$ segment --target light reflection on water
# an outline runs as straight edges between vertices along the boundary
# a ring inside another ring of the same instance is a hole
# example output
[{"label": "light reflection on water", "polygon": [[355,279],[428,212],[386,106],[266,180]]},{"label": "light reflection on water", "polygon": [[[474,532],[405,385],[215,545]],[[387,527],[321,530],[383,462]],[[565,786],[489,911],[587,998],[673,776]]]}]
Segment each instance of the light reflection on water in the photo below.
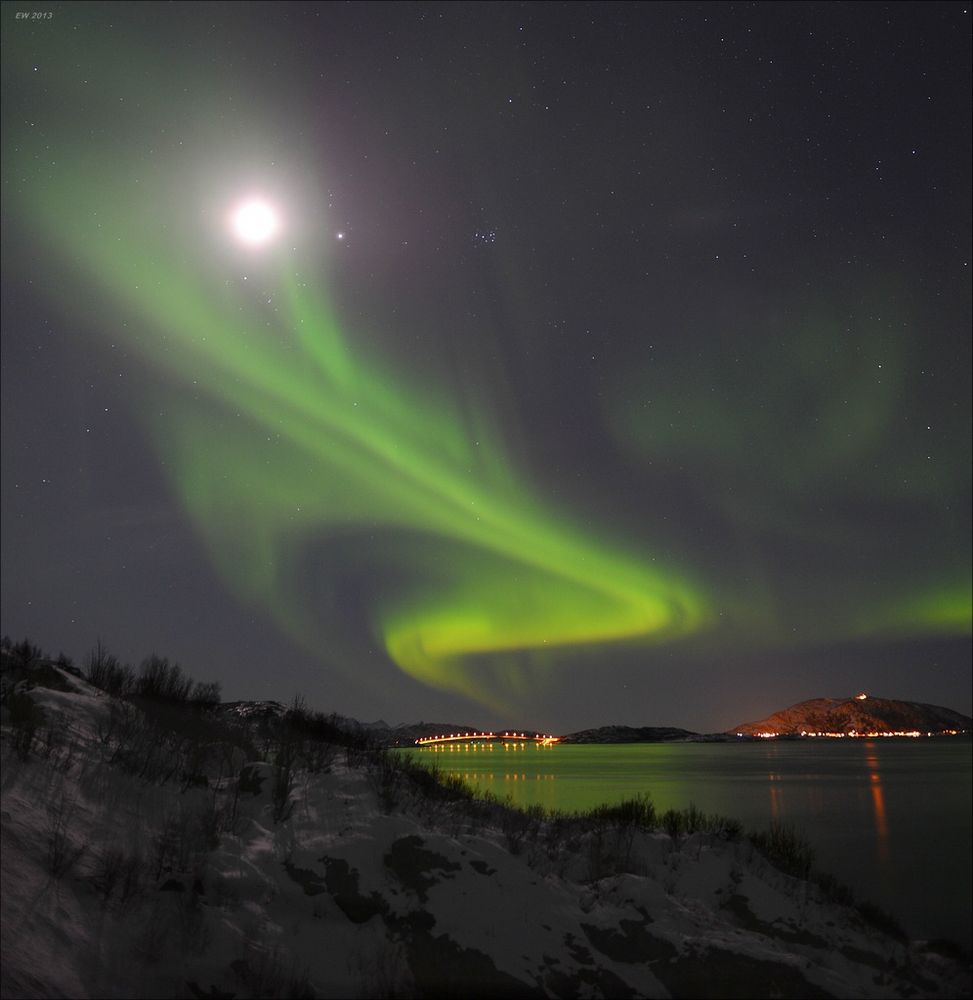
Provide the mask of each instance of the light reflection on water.
[{"label": "light reflection on water", "polygon": [[865,760],[868,767],[876,834],[876,846],[880,861],[887,861],[889,854],[889,839],[884,796],[882,785],[877,747],[872,740],[865,744]]},{"label": "light reflection on water", "polygon": [[818,866],[852,887],[858,898],[870,900],[895,915],[912,935],[969,941],[971,930],[971,740],[958,738],[926,740],[847,740],[551,746],[486,744],[476,747],[459,745],[410,751],[481,789],[524,806],[537,803],[550,809],[577,810],[648,793],[659,812],[693,804],[702,810],[736,817],[748,828],[763,829],[775,820],[794,824],[813,844]]}]

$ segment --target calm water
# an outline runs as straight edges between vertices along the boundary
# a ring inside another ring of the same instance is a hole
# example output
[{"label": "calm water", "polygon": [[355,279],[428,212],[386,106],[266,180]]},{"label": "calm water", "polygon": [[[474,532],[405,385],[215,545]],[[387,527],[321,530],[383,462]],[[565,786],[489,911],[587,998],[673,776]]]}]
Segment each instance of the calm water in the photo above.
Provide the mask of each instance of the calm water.
[{"label": "calm water", "polygon": [[968,946],[971,933],[971,780],[973,757],[970,739],[959,738],[938,740],[842,740],[725,744],[690,743],[536,747],[531,745],[505,749],[501,744],[408,751],[502,798],[508,796],[518,805],[536,804],[572,811],[648,792],[659,811],[694,804],[702,810],[736,817],[748,828],[765,829],[773,819],[792,823],[805,834],[815,851],[818,866],[852,887],[858,898],[870,900],[895,915],[914,937],[949,937]]}]

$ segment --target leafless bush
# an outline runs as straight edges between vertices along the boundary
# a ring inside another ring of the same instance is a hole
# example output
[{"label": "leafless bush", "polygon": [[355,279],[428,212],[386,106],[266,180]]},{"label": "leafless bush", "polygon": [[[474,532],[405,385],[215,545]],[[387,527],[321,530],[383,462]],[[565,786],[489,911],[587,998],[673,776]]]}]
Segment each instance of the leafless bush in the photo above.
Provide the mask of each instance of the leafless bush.
[{"label": "leafless bush", "polygon": [[108,846],[95,853],[89,880],[101,896],[104,904],[108,904],[122,875],[122,867],[124,859],[124,851],[114,846]]},{"label": "leafless bush", "polygon": [[122,697],[133,691],[135,679],[131,666],[121,664],[117,657],[107,651],[100,640],[96,646],[86,657],[84,669],[84,677],[88,682],[115,697]]},{"label": "leafless bush", "polygon": [[223,909],[233,910],[240,906],[241,900],[239,887],[236,879],[229,878],[222,874],[218,873],[212,878],[211,893],[216,905]]},{"label": "leafless bush", "polygon": [[153,735],[148,718],[137,708],[125,702],[113,700],[109,707],[108,718],[99,723],[97,729],[98,739],[106,749],[108,763],[121,765],[128,773],[134,773],[139,769],[147,748],[153,745]]},{"label": "leafless bush", "polygon": [[207,919],[207,910],[202,904],[200,895],[195,888],[191,891],[172,894],[172,903],[179,932],[181,945],[183,950],[195,955],[203,954],[212,942],[213,930]]},{"label": "leafless bush", "polygon": [[166,813],[154,843],[154,855],[152,867],[156,882],[160,881],[163,875],[175,872],[198,872],[205,870],[207,854],[218,844],[218,830],[223,817],[212,795],[207,795],[203,801],[180,798],[171,810]]},{"label": "leafless bush", "polygon": [[242,798],[260,795],[264,779],[256,765],[252,764],[244,764],[241,768],[238,776],[232,783],[232,792],[228,795],[225,805],[226,811],[225,828],[239,834],[242,817],[240,813],[240,803]]},{"label": "leafless bush", "polygon": [[318,740],[310,739],[307,744],[304,751],[304,763],[310,774],[326,773],[330,771],[337,753],[337,748],[334,744]]},{"label": "leafless bush", "polygon": [[26,760],[32,751],[40,726],[44,723],[45,714],[41,706],[36,704],[26,689],[26,682],[22,681],[7,696],[6,703],[9,710],[12,733],[12,745],[20,760]]},{"label": "leafless bush", "polygon": [[184,791],[190,788],[199,786],[208,787],[209,782],[206,772],[207,766],[214,755],[214,748],[204,740],[202,734],[195,734],[183,738],[179,743],[178,749],[180,756],[181,785]]},{"label": "leafless bush", "polygon": [[158,962],[169,948],[175,948],[182,952],[197,955],[204,953],[212,945],[213,929],[209,922],[207,909],[203,906],[199,892],[183,889],[179,891],[158,891],[154,893],[150,905],[143,909],[144,921],[136,940],[136,950],[143,960],[150,963]]},{"label": "leafless bush", "polygon": [[345,756],[348,767],[353,768],[360,768],[366,766],[374,757],[374,749],[365,742],[359,743],[349,743],[345,745]]},{"label": "leafless bush", "polygon": [[143,889],[143,879],[145,871],[145,864],[140,854],[136,853],[125,856],[121,864],[121,874],[118,884],[118,900],[124,906],[137,897]]},{"label": "leafless bush", "polygon": [[213,783],[214,787],[223,788],[225,777],[234,774],[239,774],[240,770],[248,758],[245,750],[236,743],[226,739],[221,739],[216,746],[214,755],[217,771]]},{"label": "leafless bush", "polygon": [[105,905],[109,905],[113,898],[123,907],[139,895],[143,889],[145,869],[143,859],[139,853],[128,853],[116,845],[111,845],[95,853],[89,878],[92,884],[102,897]]},{"label": "leafless bush", "polygon": [[221,686],[219,682],[200,682],[196,681],[193,686],[189,698],[190,702],[201,704],[210,705],[214,705],[219,703],[221,699]]},{"label": "leafless bush", "polygon": [[278,946],[266,947],[249,935],[243,942],[243,957],[231,963],[231,967],[239,980],[251,996],[276,1000],[287,995],[285,991],[287,980],[284,963]]},{"label": "leafless bush", "polygon": [[54,880],[59,880],[71,871],[86,851],[87,846],[84,842],[74,843],[71,830],[75,816],[76,802],[68,797],[64,787],[49,804],[47,809],[48,869]]},{"label": "leafless bush", "polygon": [[13,662],[20,667],[29,669],[45,658],[44,652],[40,647],[35,645],[27,638],[15,644],[5,635],[6,644],[5,649],[9,650]]},{"label": "leafless bush", "polygon": [[167,658],[152,654],[142,661],[135,684],[135,693],[144,698],[161,701],[186,702],[193,688],[193,680],[182,672],[182,668],[176,663],[170,664]]},{"label": "leafless bush", "polygon": [[182,781],[184,789],[196,784],[207,783],[203,770],[209,757],[209,748],[204,744],[201,733],[189,734],[176,731],[172,725],[133,705],[116,701],[110,706],[108,718],[98,726],[98,738],[104,747],[108,763],[118,766],[125,772],[148,782],[162,784],[177,778]]},{"label": "leafless bush", "polygon": [[79,751],[79,746],[74,733],[60,723],[48,725],[42,733],[40,739],[39,751],[56,772],[65,773],[69,772],[77,759]]},{"label": "leafless bush", "polygon": [[274,765],[273,780],[271,791],[274,821],[279,824],[287,820],[293,812],[294,804],[290,796],[294,786],[294,770],[295,758],[291,747],[282,747],[278,754]]},{"label": "leafless bush", "polygon": [[543,807],[535,805],[524,810],[511,806],[504,806],[498,816],[500,828],[509,851],[513,854],[519,854],[526,839],[535,840],[543,823],[545,814]]},{"label": "leafless bush", "polygon": [[415,984],[408,963],[406,952],[401,943],[389,940],[385,940],[376,946],[374,950],[366,953],[358,952],[354,953],[349,960],[349,970],[358,980],[358,996],[364,998],[382,997],[390,1000],[415,996]]},{"label": "leafless bush", "polygon": [[587,881],[597,881],[605,877],[616,873],[618,869],[616,858],[612,850],[604,829],[595,829],[589,834],[586,846],[587,871],[586,876]]},{"label": "leafless bush", "polygon": [[136,941],[136,951],[143,960],[149,963],[156,962],[162,957],[168,937],[170,923],[166,909],[166,902],[164,898],[159,898],[164,894],[157,894],[151,903],[145,916],[145,921],[138,934]]},{"label": "leafless bush", "polygon": [[408,786],[407,774],[389,752],[381,752],[368,757],[366,773],[371,787],[375,791],[384,812],[391,813],[399,803]]},{"label": "leafless bush", "polygon": [[96,726],[96,736],[99,743],[106,748],[111,748],[118,737],[118,732],[126,712],[136,712],[133,707],[113,699],[109,702],[107,717],[101,717]]}]

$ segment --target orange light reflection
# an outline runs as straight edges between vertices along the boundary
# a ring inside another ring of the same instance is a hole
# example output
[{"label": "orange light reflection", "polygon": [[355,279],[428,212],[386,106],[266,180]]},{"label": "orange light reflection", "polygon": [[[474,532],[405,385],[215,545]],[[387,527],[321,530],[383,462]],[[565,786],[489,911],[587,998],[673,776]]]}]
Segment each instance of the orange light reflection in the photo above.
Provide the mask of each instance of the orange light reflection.
[{"label": "orange light reflection", "polygon": [[886,811],[879,767],[879,763],[873,743],[869,742],[865,744],[866,754],[866,763],[869,769],[870,788],[874,812],[879,857],[884,861],[888,859],[889,853],[889,843]]}]

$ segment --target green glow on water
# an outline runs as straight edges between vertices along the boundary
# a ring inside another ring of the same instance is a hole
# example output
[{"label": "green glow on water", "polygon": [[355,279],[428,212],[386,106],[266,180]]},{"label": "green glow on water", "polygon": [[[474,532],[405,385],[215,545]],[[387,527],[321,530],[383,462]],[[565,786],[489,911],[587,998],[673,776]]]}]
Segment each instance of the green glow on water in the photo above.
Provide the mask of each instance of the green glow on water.
[{"label": "green glow on water", "polygon": [[[523,807],[535,804],[564,811],[581,811],[647,794],[659,813],[694,805],[703,812],[736,818],[749,830],[765,830],[773,820],[793,824],[810,841],[819,867],[851,887],[859,899],[868,899],[894,915],[917,935],[969,940],[971,919],[969,903],[973,878],[969,845],[973,830],[973,761],[969,737],[922,740],[841,740],[780,742],[589,745],[455,747],[403,751],[500,798]],[[927,850],[931,830],[937,831],[935,857]]]}]

